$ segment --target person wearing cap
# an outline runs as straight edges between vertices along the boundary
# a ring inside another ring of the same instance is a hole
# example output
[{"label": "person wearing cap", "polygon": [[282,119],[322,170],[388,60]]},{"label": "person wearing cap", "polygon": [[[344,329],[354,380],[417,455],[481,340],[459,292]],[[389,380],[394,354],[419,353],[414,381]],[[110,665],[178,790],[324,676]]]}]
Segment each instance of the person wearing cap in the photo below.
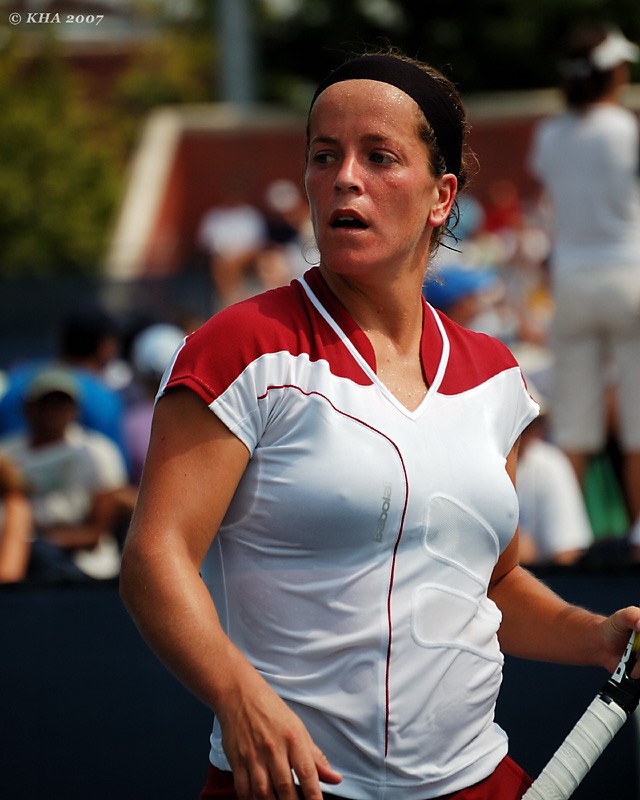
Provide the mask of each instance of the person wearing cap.
[{"label": "person wearing cap", "polygon": [[530,159],[531,168],[550,207],[553,245],[550,258],[551,288],[555,310],[550,341],[556,366],[551,419],[551,437],[567,454],[582,485],[590,458],[604,450],[609,433],[608,395],[616,398],[616,436],[623,455],[623,482],[632,519],[639,521],[634,536],[640,545],[640,314],[640,134],[637,116],[623,106],[623,91],[629,81],[630,63],[638,61],[639,49],[616,28],[599,25],[577,27],[570,35],[559,67],[566,110],[541,122],[535,132]]},{"label": "person wearing cap", "polygon": [[115,444],[108,437],[78,425],[77,417],[81,388],[73,373],[61,367],[46,367],[37,372],[26,388],[24,406],[27,429],[0,439],[0,453],[12,460],[24,476],[32,511],[34,534],[27,578],[36,580],[114,578],[119,572],[120,552],[115,529],[120,516],[131,512],[133,501],[129,488],[124,460]]},{"label": "person wearing cap", "polygon": [[6,389],[0,396],[0,437],[25,429],[24,404],[25,391],[37,373],[45,367],[58,366],[71,371],[82,390],[78,399],[78,420],[87,428],[98,431],[115,442],[126,462],[128,458],[123,431],[124,402],[120,392],[108,383],[105,377],[106,368],[114,359],[119,347],[119,339],[116,322],[99,304],[87,303],[65,313],[61,321],[58,333],[56,351],[53,357],[29,359],[12,366],[6,373]]},{"label": "person wearing cap", "polygon": [[309,112],[305,183],[321,263],[290,283],[221,310],[188,337],[162,379],[138,501],[124,550],[120,585],[123,600],[147,640],[175,675],[215,712],[207,777],[200,800],[323,800],[422,800],[446,796],[450,800],[520,800],[531,780],[509,757],[507,736],[494,721],[504,650],[515,655],[616,667],[633,628],[640,629],[640,609],[626,608],[607,618],[568,605],[518,565],[517,500],[514,485],[518,437],[537,412],[512,353],[496,338],[462,328],[426,302],[421,292],[427,266],[449,224],[456,196],[467,180],[465,110],[455,85],[437,70],[393,51],[349,59],[319,83]]}]

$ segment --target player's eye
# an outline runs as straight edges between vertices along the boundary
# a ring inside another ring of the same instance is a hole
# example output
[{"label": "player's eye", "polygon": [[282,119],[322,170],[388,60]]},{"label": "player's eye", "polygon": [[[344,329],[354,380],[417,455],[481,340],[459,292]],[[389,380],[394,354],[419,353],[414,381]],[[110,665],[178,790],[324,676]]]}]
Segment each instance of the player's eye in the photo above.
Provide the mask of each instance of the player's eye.
[{"label": "player's eye", "polygon": [[370,160],[375,163],[382,164],[387,164],[393,162],[393,158],[387,153],[381,151],[375,150],[370,155]]},{"label": "player's eye", "polygon": [[335,156],[333,153],[326,151],[320,151],[312,155],[312,160],[313,162],[321,165],[330,163],[335,161]]}]

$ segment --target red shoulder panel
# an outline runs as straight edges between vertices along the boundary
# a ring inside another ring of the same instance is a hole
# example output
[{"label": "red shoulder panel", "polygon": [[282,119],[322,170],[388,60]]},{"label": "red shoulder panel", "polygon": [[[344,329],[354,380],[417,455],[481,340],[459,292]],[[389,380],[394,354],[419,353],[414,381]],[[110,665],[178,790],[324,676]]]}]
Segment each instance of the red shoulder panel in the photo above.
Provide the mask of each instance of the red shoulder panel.
[{"label": "red shoulder panel", "polygon": [[467,329],[454,322],[441,312],[437,312],[445,330],[450,346],[450,352],[445,374],[439,389],[442,394],[458,394],[476,387],[502,372],[518,366],[516,359],[504,343],[489,335]]},{"label": "red shoulder panel", "polygon": [[210,403],[230,386],[248,366],[260,357],[271,353],[286,352],[295,357],[306,353],[311,361],[326,360],[334,374],[364,385],[370,382],[349,353],[344,344],[330,326],[315,309],[300,284],[295,281],[290,285],[265,292],[218,312],[188,338],[177,358],[166,385],[167,388],[180,385],[189,386]]}]

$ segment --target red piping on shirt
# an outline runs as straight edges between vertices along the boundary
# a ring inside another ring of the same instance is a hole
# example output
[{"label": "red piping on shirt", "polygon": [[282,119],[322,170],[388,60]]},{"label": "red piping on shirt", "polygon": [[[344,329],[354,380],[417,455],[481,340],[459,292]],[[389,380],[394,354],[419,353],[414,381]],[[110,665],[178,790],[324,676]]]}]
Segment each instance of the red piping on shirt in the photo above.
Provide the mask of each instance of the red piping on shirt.
[{"label": "red piping on shirt", "polygon": [[264,399],[271,390],[294,389],[306,396],[316,395],[326,401],[334,411],[360,424],[384,438],[395,449],[402,467],[405,483],[405,496],[399,529],[394,546],[389,579],[389,585],[387,599],[387,613],[388,635],[385,675],[385,730],[384,757],[388,756],[389,738],[390,706],[390,668],[392,641],[392,623],[391,602],[398,549],[402,537],[407,510],[409,489],[407,473],[402,455],[397,445],[383,432],[360,419],[337,408],[327,396],[317,391],[307,391],[298,386],[291,384],[269,385],[263,394],[258,396],[258,400]]}]

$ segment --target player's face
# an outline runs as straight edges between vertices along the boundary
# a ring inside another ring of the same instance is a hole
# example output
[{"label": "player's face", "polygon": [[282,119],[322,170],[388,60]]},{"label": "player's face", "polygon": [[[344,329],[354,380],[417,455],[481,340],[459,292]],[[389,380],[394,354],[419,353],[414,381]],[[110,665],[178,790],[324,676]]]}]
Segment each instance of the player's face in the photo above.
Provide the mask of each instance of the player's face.
[{"label": "player's face", "polygon": [[432,228],[446,221],[455,193],[457,179],[451,174],[437,181],[432,174],[427,146],[418,133],[420,114],[417,104],[402,91],[388,84],[367,80],[350,80],[331,85],[320,95],[313,107],[310,120],[310,141],[305,181],[322,266],[345,274],[369,272],[381,267],[386,270],[417,270],[423,273],[427,262]]}]

